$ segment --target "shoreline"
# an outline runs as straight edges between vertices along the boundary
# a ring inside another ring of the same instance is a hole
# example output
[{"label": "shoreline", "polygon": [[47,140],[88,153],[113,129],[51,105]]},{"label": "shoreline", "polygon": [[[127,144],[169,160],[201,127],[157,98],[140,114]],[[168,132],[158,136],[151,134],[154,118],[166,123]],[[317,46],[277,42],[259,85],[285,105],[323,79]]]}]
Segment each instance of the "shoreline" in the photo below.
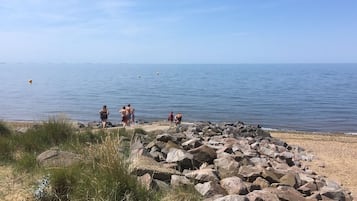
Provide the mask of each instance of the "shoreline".
[{"label": "shoreline", "polygon": [[[281,129],[262,127],[263,130],[268,132],[271,133],[279,133],[300,134],[322,135],[330,135],[351,136],[357,136],[357,132],[350,132],[328,131],[309,131],[299,130],[287,129],[281,128]],[[28,127],[32,125],[37,124],[48,121],[46,120],[0,120],[0,122],[3,122],[16,127],[22,127],[20,126]],[[153,118],[150,120],[145,120],[139,119],[135,125],[142,125],[153,124],[157,123],[160,124],[165,123],[169,123],[165,120],[161,120]],[[69,119],[70,122],[75,123],[81,123],[87,126],[91,123],[97,122],[101,122],[99,121],[83,121],[73,120]],[[186,122],[182,122],[188,124],[199,122],[208,122],[206,121],[188,121]],[[121,122],[114,121],[113,125],[117,125],[122,123]],[[216,123],[223,123],[225,122],[219,122],[211,121],[209,122]],[[251,124],[243,122],[248,125],[257,125],[255,124]],[[227,122],[225,123],[230,123],[231,122]]]}]

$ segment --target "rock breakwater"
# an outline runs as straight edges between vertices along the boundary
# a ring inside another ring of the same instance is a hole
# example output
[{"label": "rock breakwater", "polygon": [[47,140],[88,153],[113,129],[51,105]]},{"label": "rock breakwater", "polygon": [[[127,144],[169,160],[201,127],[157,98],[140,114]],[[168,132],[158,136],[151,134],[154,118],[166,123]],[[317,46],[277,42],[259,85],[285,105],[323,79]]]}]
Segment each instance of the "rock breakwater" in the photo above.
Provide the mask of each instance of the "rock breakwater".
[{"label": "rock breakwater", "polygon": [[345,189],[339,184],[323,176],[317,174],[304,165],[304,161],[312,160],[313,156],[300,147],[290,145],[278,139],[271,137],[269,133],[256,126],[246,125],[242,122],[216,124],[208,122],[200,122],[172,128],[156,136],[155,140],[149,141],[145,135],[135,135],[131,147],[130,161],[131,161],[130,169],[133,174],[137,175],[146,187],[164,189],[171,186],[194,185],[195,189],[207,200],[217,201],[240,200],[331,200],[353,200],[350,192]]}]

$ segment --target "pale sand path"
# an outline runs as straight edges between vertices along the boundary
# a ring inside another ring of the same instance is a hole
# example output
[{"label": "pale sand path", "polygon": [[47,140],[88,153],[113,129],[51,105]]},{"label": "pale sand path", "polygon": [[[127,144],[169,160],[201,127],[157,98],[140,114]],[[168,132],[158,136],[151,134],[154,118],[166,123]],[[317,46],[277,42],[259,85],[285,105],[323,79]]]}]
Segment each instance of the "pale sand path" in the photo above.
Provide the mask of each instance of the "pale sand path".
[{"label": "pale sand path", "polygon": [[310,166],[310,169],[321,175],[326,176],[330,179],[338,182],[351,191],[353,196],[357,197],[357,136],[353,135],[334,134],[332,135],[322,134],[300,133],[270,132],[272,136],[280,139],[292,145],[298,145],[315,156],[311,162],[305,162],[306,165]]},{"label": "pale sand path", "polygon": [[0,166],[0,200],[5,201],[30,201],[34,200],[32,194],[33,191],[30,186],[32,186],[28,183],[29,181],[28,176],[24,175],[14,175],[13,170],[11,167],[7,166]]}]

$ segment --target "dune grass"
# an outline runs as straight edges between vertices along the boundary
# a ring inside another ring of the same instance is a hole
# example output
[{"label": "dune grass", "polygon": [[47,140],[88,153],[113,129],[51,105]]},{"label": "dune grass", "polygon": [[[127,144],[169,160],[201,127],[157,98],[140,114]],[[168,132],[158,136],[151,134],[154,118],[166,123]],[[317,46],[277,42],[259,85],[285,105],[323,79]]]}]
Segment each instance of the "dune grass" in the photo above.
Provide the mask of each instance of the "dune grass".
[{"label": "dune grass", "polygon": [[[184,200],[201,200],[198,194],[191,188],[183,188],[170,190],[169,193],[146,190],[138,181],[136,177],[130,174],[128,166],[129,166],[127,158],[130,151],[130,141],[136,135],[146,136],[150,138],[151,134],[140,128],[132,130],[128,130],[124,128],[109,130],[99,129],[86,129],[76,130],[68,120],[61,118],[50,118],[49,120],[33,127],[28,129],[24,134],[15,133],[8,127],[4,123],[0,122],[0,160],[9,164],[17,171],[34,174],[39,175],[39,177],[48,175],[47,188],[42,182],[40,191],[38,189],[34,192],[42,192],[36,195],[38,200],[42,201],[53,200],[128,200],[126,201],[169,200],[177,201]],[[69,167],[53,168],[44,168],[39,166],[36,160],[37,155],[54,146],[83,155],[83,161]]]},{"label": "dune grass", "polygon": [[119,137],[108,135],[103,140],[101,144],[94,144],[86,149],[86,159],[83,163],[74,165],[66,168],[58,168],[47,170],[50,177],[51,192],[46,193],[46,196],[41,198],[43,200],[106,200],[110,201],[119,200],[137,201],[154,200],[158,200],[158,194],[154,192],[148,191],[139,184],[136,178],[128,172],[128,165],[123,154],[118,149],[121,143],[122,143]]},{"label": "dune grass", "polygon": [[0,137],[3,137],[10,136],[12,132],[10,128],[7,126],[5,122],[0,121]]}]

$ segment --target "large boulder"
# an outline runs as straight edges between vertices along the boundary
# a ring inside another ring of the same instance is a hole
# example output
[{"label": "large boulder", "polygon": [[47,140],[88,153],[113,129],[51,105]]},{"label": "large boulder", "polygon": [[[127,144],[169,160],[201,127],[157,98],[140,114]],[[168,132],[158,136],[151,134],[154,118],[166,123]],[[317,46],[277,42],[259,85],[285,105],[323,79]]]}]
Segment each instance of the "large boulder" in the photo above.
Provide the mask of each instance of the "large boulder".
[{"label": "large boulder", "polygon": [[269,190],[264,189],[262,190],[256,190],[246,195],[246,196],[249,200],[250,201],[280,201],[279,197],[275,194],[269,191]]},{"label": "large boulder", "polygon": [[171,176],[174,175],[180,175],[182,174],[178,171],[171,168],[167,168],[162,165],[153,159],[149,157],[140,155],[136,156],[131,159],[131,164],[129,165],[129,169],[131,173],[137,176],[142,176],[148,173],[150,176],[151,174],[154,179],[158,179],[164,181],[170,182]]},{"label": "large boulder", "polygon": [[179,166],[181,170],[186,169],[192,169],[194,166],[193,160],[194,156],[184,150],[175,148],[171,148],[167,154],[166,161],[168,163],[177,163]]},{"label": "large boulder", "polygon": [[189,178],[190,178],[202,183],[203,182],[214,181],[218,182],[219,180],[218,175],[217,177],[217,172],[215,170],[208,168],[204,168],[206,169],[202,169],[191,171],[185,174],[186,177]]},{"label": "large boulder", "polygon": [[195,185],[195,188],[202,196],[207,197],[211,197],[218,194],[222,195],[226,195],[226,193],[225,191],[217,182],[213,181],[208,181],[210,182],[201,183],[197,183],[199,184]]},{"label": "large boulder", "polygon": [[228,155],[224,155],[214,160],[214,164],[218,171],[221,178],[224,178],[238,175],[239,165],[239,164],[232,156]]},{"label": "large boulder", "polygon": [[247,166],[241,166],[239,169],[239,173],[238,173],[240,177],[244,178],[245,181],[253,182],[256,178],[260,176],[262,172],[262,168],[249,165]]},{"label": "large boulder", "polygon": [[202,164],[202,163],[206,162],[210,164],[212,164],[214,159],[218,158],[217,157],[216,151],[212,148],[211,148],[206,145],[202,145],[202,146],[190,150],[187,152],[193,155],[193,159],[197,161]]},{"label": "large boulder", "polygon": [[72,165],[81,161],[81,156],[77,154],[70,152],[66,151],[62,151],[55,147],[42,153],[37,156],[36,161],[41,165],[45,167],[67,167]]},{"label": "large boulder", "polygon": [[238,177],[227,177],[229,178],[225,178],[220,181],[221,187],[226,190],[229,195],[235,194],[244,195],[248,193],[247,187],[242,180]]}]

